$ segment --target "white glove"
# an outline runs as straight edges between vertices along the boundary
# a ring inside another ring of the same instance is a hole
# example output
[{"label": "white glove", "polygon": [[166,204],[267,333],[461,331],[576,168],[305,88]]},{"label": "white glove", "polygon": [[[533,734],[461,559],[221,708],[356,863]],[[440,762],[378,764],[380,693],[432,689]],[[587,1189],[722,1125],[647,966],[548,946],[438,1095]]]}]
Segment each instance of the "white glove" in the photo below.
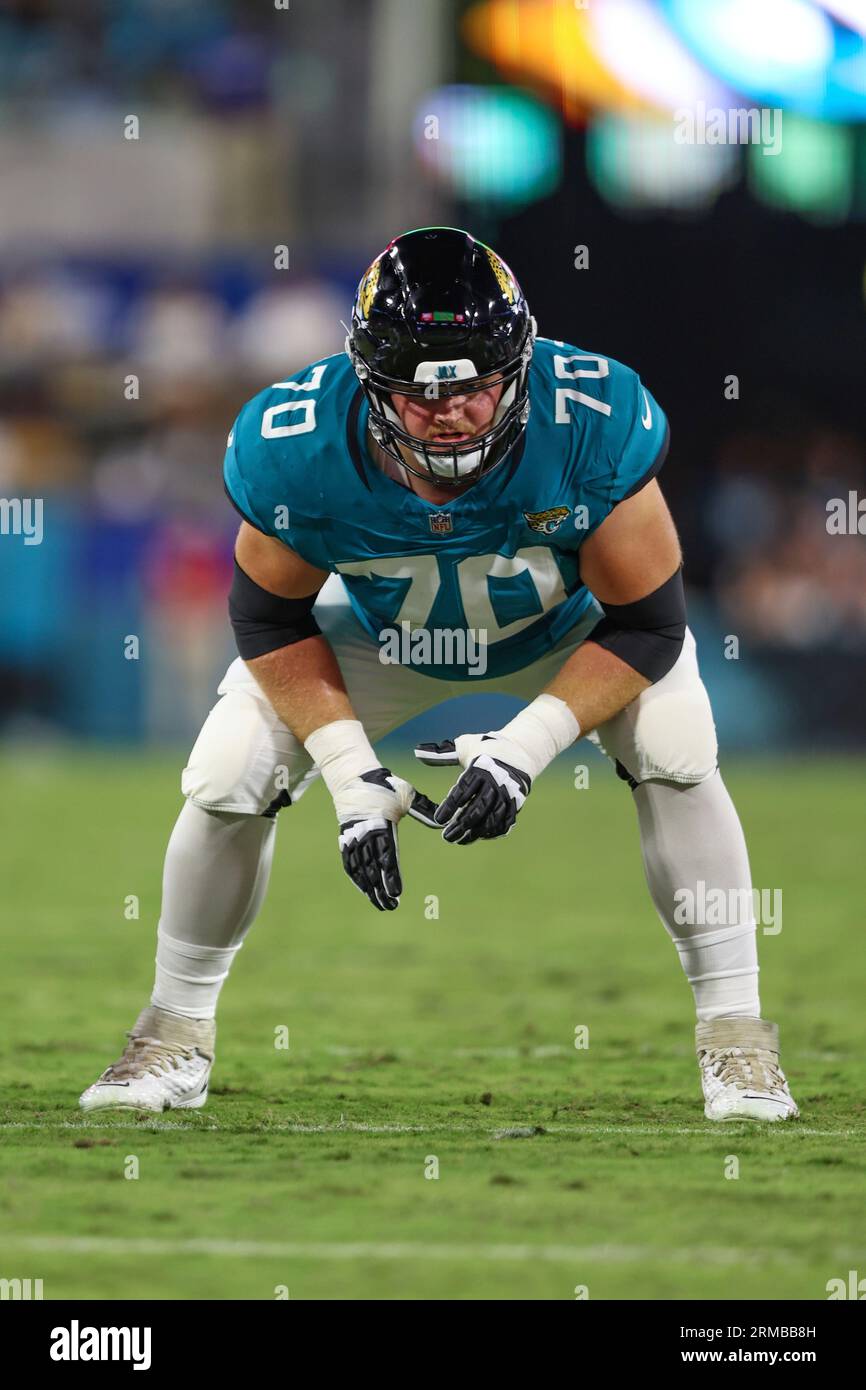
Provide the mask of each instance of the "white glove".
[{"label": "white glove", "polygon": [[360,721],[338,720],[321,727],[308,737],[304,744],[319,769],[333,799],[340,829],[338,842],[345,870],[353,882],[379,910],[395,910],[403,889],[400,871],[396,825],[407,814],[429,826],[436,826],[436,805],[409,783],[381,765],[367,739]]},{"label": "white glove", "polygon": [[465,770],[435,811],[435,823],[444,826],[443,837],[448,842],[467,844],[481,838],[492,839],[510,833],[535,779],[561,750],[580,737],[580,725],[567,704],[555,696],[541,695],[501,730],[482,734],[465,735],[436,744],[419,744],[414,752],[427,765],[461,765]]}]

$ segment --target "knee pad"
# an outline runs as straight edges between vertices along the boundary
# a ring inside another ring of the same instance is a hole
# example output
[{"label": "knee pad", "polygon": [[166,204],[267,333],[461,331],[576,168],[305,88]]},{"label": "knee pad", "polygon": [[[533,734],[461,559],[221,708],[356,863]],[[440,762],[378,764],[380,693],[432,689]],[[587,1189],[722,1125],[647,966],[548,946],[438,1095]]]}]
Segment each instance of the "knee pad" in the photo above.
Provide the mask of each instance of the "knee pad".
[{"label": "knee pad", "polygon": [[194,745],[182,775],[181,785],[184,796],[203,809],[257,815],[274,814],[279,807],[297,799],[310,781],[311,759],[303,747],[278,719],[268,703],[244,690],[228,690],[212,709]]},{"label": "knee pad", "polygon": [[683,690],[657,691],[657,698],[645,700],[634,721],[633,737],[638,767],[633,769],[626,761],[625,766],[638,782],[650,780],[666,780],[685,785],[696,785],[710,778],[718,768],[718,743],[709,699],[702,683],[696,683]]}]

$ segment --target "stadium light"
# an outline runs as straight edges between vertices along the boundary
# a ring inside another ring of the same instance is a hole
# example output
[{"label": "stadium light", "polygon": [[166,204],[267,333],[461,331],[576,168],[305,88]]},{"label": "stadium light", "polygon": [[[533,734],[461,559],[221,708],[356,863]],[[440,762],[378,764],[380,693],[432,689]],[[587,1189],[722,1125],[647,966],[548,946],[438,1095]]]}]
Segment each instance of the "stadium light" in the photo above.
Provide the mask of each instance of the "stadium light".
[{"label": "stadium light", "polygon": [[556,187],[561,175],[561,149],[559,123],[554,113],[537,100],[511,87],[445,86],[427,94],[418,105],[413,124],[413,138],[418,157],[433,176],[461,198],[472,201],[485,201],[513,209],[546,195]]}]

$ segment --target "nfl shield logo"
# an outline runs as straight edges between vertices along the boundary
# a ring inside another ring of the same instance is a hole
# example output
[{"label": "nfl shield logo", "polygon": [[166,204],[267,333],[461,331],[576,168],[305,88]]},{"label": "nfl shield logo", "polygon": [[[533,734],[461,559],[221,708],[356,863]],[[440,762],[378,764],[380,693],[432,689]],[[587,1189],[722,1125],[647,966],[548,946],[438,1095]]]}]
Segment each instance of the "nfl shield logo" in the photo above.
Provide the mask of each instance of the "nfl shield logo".
[{"label": "nfl shield logo", "polygon": [[446,534],[452,532],[452,518],[450,514],[446,512],[436,512],[430,514],[428,519],[431,532],[435,534]]}]

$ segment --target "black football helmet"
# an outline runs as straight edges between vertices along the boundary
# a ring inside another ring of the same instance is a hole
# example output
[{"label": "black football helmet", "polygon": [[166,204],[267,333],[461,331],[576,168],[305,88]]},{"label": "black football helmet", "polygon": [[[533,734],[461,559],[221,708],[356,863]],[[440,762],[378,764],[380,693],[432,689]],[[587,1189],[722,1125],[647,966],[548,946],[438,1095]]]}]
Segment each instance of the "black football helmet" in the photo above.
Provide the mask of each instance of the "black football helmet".
[{"label": "black football helmet", "polygon": [[[475,481],[505,459],[524,432],[529,413],[528,374],[537,329],[517,280],[493,250],[462,230],[442,226],[413,230],[394,239],[369,267],[358,286],[346,348],[368,402],[370,432],[384,450],[412,473],[446,486]],[[501,382],[503,389],[492,421],[485,433],[450,444],[423,440],[405,431],[391,400],[391,392],[431,400],[446,394],[471,394]],[[408,459],[398,448],[399,443],[411,450]]]}]

